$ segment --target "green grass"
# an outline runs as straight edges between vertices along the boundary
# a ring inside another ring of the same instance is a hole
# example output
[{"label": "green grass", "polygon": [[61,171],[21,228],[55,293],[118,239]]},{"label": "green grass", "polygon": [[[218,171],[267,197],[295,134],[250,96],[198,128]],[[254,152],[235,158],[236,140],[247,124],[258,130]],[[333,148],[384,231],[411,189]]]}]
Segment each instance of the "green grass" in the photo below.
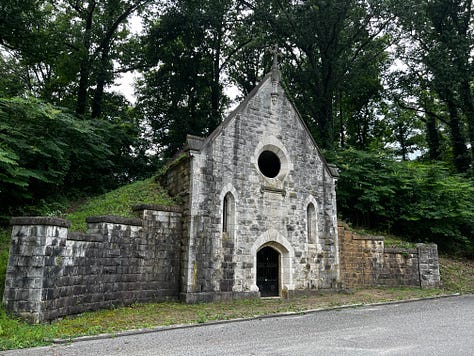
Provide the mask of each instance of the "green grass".
[{"label": "green grass", "polygon": [[125,217],[133,217],[132,206],[140,203],[149,204],[174,205],[173,201],[155,180],[153,177],[149,179],[138,181],[102,195],[90,199],[83,203],[62,217],[72,222],[71,230],[82,231],[86,231],[86,224],[85,219],[90,216],[109,215],[115,215]]},{"label": "green grass", "polygon": [[464,293],[474,293],[474,260],[471,260],[463,258],[440,256],[440,272],[443,285],[446,290]]},{"label": "green grass", "polygon": [[364,229],[362,228],[354,228],[350,226],[350,224],[345,223],[350,230],[362,236],[368,235],[371,236],[384,236],[384,247],[395,248],[406,248],[410,249],[412,248],[416,248],[416,243],[414,242],[408,241],[402,237],[394,235],[391,235],[385,232]]},{"label": "green grass", "polygon": [[[393,288],[372,288],[356,290],[352,293],[322,294],[290,299],[259,299],[235,301],[224,303],[216,303],[188,305],[175,302],[140,304],[112,309],[85,313],[38,325],[31,325],[8,314],[0,307],[0,350],[49,345],[54,338],[68,339],[84,335],[95,335],[103,333],[113,333],[125,330],[180,324],[201,323],[216,320],[225,320],[257,316],[285,312],[301,312],[305,310],[338,306],[402,300],[440,295],[453,292],[474,293],[474,261],[464,260],[442,257],[440,261],[441,274],[445,289]],[[5,269],[7,262],[10,230],[0,230],[0,289],[4,286]]]},{"label": "green grass", "polygon": [[0,308],[0,350],[38,346],[50,344],[52,339],[60,338],[67,339],[85,335],[95,335],[103,333],[114,333],[125,330],[182,324],[196,324],[219,320],[226,320],[266,315],[285,312],[302,312],[310,309],[325,308],[351,304],[364,304],[383,301],[392,301],[438,295],[443,292],[439,290],[423,290],[416,288],[374,288],[345,293],[331,294],[327,293],[290,299],[251,299],[226,302],[202,304],[185,304],[174,302],[139,304],[112,309],[85,313],[75,316],[66,317],[48,324],[30,325],[8,315]]},{"label": "green grass", "polygon": [[0,310],[0,350],[4,350],[22,348],[39,346],[48,344],[46,340],[57,335],[57,329],[51,325],[30,325],[16,318],[8,316],[3,307]]},{"label": "green grass", "polygon": [[416,243],[410,242],[402,239],[402,238],[395,236],[385,236],[384,241],[384,246],[387,247],[400,248],[404,248],[409,249],[416,248]]}]

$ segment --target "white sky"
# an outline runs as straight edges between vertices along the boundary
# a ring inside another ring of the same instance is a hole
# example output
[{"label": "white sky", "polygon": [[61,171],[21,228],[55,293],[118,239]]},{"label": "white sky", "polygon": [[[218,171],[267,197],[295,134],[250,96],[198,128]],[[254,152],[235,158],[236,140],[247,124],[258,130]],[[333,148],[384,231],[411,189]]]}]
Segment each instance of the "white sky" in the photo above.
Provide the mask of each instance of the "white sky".
[{"label": "white sky", "polygon": [[[141,75],[137,71],[131,72],[121,74],[119,78],[116,79],[114,84],[110,88],[111,91],[118,92],[124,95],[127,100],[134,104],[136,101],[136,97],[134,93],[134,81]],[[129,21],[128,26],[132,34],[138,34],[143,32],[143,26],[141,17],[137,15],[133,15]]]},{"label": "white sky", "polygon": [[127,100],[134,104],[136,101],[136,97],[134,93],[134,86],[135,80],[141,75],[135,71],[121,74],[120,78],[115,80],[115,84],[110,87],[110,90],[116,92],[123,94]]}]

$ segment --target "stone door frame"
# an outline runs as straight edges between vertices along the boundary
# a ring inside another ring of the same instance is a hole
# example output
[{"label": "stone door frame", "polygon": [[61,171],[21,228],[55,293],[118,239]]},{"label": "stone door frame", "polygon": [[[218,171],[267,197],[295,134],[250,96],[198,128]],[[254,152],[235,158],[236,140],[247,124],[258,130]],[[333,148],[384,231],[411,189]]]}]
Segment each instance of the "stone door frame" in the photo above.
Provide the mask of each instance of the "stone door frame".
[{"label": "stone door frame", "polygon": [[293,279],[293,270],[294,250],[286,238],[276,230],[270,229],[261,235],[254,243],[251,249],[251,253],[254,262],[252,271],[253,281],[251,289],[255,291],[259,290],[257,286],[257,252],[264,247],[271,247],[277,251],[280,255],[280,279],[279,277],[280,291],[281,296],[281,290],[294,290]]}]

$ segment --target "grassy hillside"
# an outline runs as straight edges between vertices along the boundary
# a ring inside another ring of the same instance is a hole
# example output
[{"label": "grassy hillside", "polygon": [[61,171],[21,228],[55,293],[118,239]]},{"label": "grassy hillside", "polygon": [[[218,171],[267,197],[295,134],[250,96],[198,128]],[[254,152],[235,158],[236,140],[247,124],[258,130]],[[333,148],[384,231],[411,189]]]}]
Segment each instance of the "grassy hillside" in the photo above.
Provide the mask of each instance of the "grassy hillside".
[{"label": "grassy hillside", "polygon": [[113,215],[125,217],[133,217],[132,207],[140,203],[149,204],[171,205],[175,203],[167,194],[161,186],[156,182],[154,178],[150,178],[142,181],[138,181],[102,195],[87,200],[79,204],[74,204],[63,217],[72,222],[71,230],[86,231],[86,226],[85,219],[90,216],[109,215]]},{"label": "grassy hillside", "polygon": [[474,293],[474,260],[469,259],[444,256],[440,256],[440,271],[442,284],[445,290],[463,293]]},{"label": "grassy hillside", "polygon": [[[126,185],[102,195],[94,197],[74,203],[70,206],[62,217],[72,222],[71,230],[80,231],[85,231],[87,227],[85,220],[88,216],[113,215],[125,217],[133,217],[132,207],[140,203],[149,204],[172,205],[175,203],[167,194],[163,188],[156,182],[154,177],[148,179],[136,182]],[[11,232],[10,228],[0,228],[0,298],[3,294],[5,279],[6,267],[7,266]]]}]

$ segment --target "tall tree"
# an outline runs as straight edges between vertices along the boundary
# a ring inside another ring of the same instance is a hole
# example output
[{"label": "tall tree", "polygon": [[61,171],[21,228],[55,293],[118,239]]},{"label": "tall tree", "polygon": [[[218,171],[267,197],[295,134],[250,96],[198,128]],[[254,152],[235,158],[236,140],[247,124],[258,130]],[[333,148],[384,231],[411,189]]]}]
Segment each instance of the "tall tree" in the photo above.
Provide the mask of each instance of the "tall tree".
[{"label": "tall tree", "polygon": [[126,24],[131,15],[145,8],[152,0],[110,0],[104,1],[92,0],[28,1],[5,0],[0,6],[2,14],[0,24],[0,45],[16,54],[20,60],[20,64],[28,68],[29,77],[26,81],[30,87],[31,93],[45,100],[73,108],[78,115],[88,114],[95,118],[101,116],[105,87],[115,80],[114,63],[120,63],[123,55],[119,46],[130,37]]},{"label": "tall tree", "polygon": [[[323,148],[333,148],[336,141],[334,118],[336,98],[344,82],[349,80],[354,63],[370,51],[369,57],[376,58],[376,62],[380,62],[379,56],[383,55],[384,47],[373,46],[388,22],[382,18],[383,7],[376,1],[324,1],[320,0],[292,1],[257,0],[253,1],[240,0],[254,12],[256,21],[264,23],[271,28],[271,37],[286,49],[285,56],[290,64],[289,68],[295,68],[292,74],[286,77],[292,78],[291,86],[296,99],[304,99],[304,105],[300,105],[311,131]],[[373,76],[378,77],[377,71]]]},{"label": "tall tree", "polygon": [[75,114],[84,115],[87,110],[88,93],[94,86],[91,110],[91,115],[94,119],[102,114],[102,102],[105,86],[113,81],[113,59],[119,60],[118,53],[113,51],[115,45],[128,34],[124,24],[133,13],[147,4],[152,0],[110,0],[103,2],[95,0],[79,1],[68,0],[65,5],[72,10],[80,21],[79,26],[75,29],[79,35],[78,40],[74,45],[80,60],[79,78]]},{"label": "tall tree", "polygon": [[395,1],[391,2],[392,12],[396,14],[400,27],[404,30],[405,38],[410,39],[410,45],[406,47],[406,53],[411,67],[421,65],[426,68],[429,88],[434,91],[445,106],[448,119],[447,122],[449,129],[454,166],[458,172],[466,172],[472,163],[472,158],[469,154],[467,146],[468,140],[464,132],[467,126],[471,143],[471,149],[474,153],[473,141],[474,137],[474,105],[471,85],[473,81],[473,66],[471,58],[474,43],[473,31],[472,0],[437,0],[426,2],[410,1],[402,4]]},{"label": "tall tree", "polygon": [[147,68],[144,74],[144,80],[140,86],[138,106],[153,128],[156,141],[168,156],[176,152],[184,142],[186,134],[203,135],[208,134],[220,123],[227,99],[223,92],[224,72],[230,59],[240,47],[239,43],[230,41],[231,30],[239,14],[234,1],[211,1],[181,0],[170,4],[158,20],[154,18],[145,41]]},{"label": "tall tree", "polygon": [[425,140],[417,140],[415,149],[418,154],[422,153],[427,150],[426,158],[431,161],[440,161],[445,159],[449,161],[446,146],[445,132],[449,130],[449,116],[446,112],[445,106],[434,90],[430,88],[429,75],[426,71],[423,66],[412,65],[411,67],[402,68],[392,71],[386,78],[387,91],[385,95],[387,98],[387,106],[392,113],[399,113],[403,117],[399,117],[392,115],[388,115],[388,118],[397,121],[402,121],[403,125],[415,132],[424,130]]}]

